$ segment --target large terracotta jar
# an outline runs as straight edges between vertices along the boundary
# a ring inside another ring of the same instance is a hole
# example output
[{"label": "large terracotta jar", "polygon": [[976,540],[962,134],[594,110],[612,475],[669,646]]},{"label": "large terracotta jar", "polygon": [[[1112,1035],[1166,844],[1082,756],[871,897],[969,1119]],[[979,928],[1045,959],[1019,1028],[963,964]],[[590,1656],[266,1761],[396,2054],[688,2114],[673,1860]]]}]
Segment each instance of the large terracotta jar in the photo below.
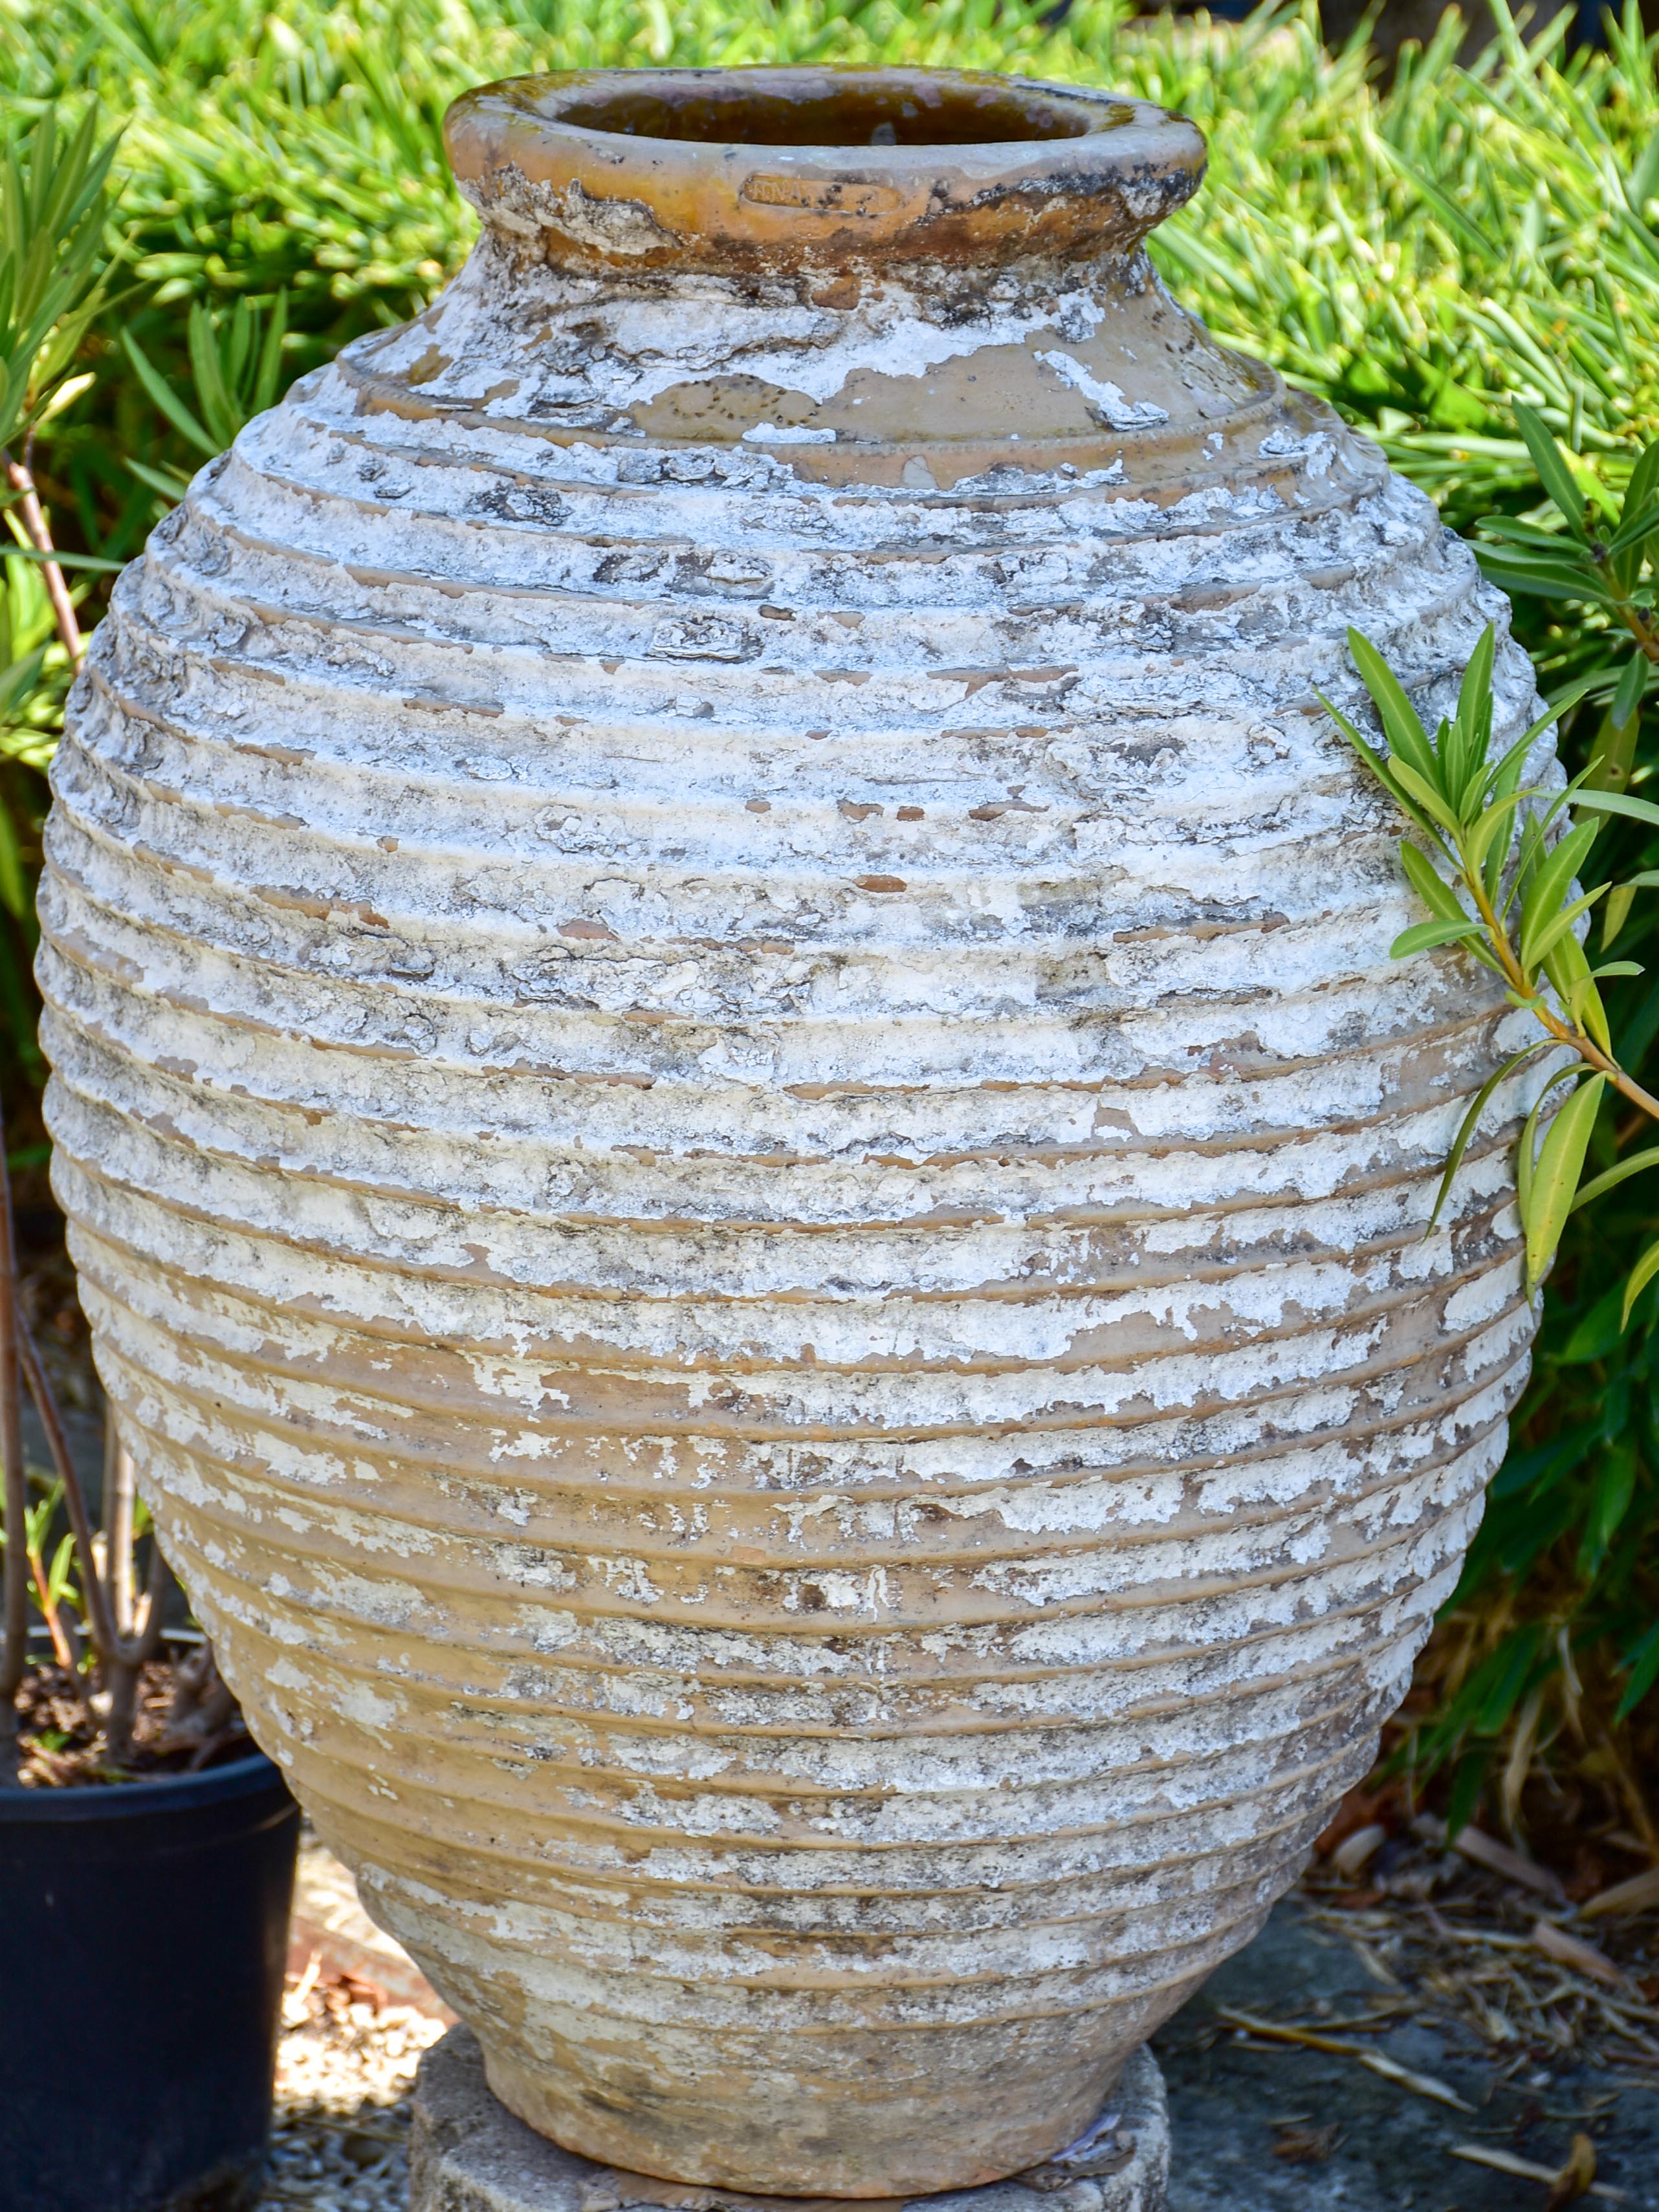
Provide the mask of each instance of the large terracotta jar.
[{"label": "large terracotta jar", "polygon": [[[1193,126],[1136,100],[1006,79],[781,71],[550,76],[484,88],[451,113],[451,157],[483,225],[468,266],[427,315],[350,347],[210,465],[123,580],[72,702],[42,903],[56,1171],[104,1375],[161,1531],[253,1725],[383,1920],[478,2033],[499,2097],[567,2147],[631,2169],[763,2191],[895,2196],[1002,2176],[1064,2146],[1099,2110],[1127,2055],[1263,1917],[1372,1748],[1472,1531],[1528,1359],[1502,1098],[1425,1242],[1441,1159],[1515,1017],[1454,957],[1390,965],[1389,939],[1412,915],[1385,807],[1322,715],[1316,685],[1354,701],[1344,629],[1359,624],[1432,703],[1501,605],[1424,500],[1319,404],[1214,342],[1163,289],[1142,241],[1202,175]],[[1533,696],[1524,657],[1502,646],[1499,722],[1513,731]]]}]

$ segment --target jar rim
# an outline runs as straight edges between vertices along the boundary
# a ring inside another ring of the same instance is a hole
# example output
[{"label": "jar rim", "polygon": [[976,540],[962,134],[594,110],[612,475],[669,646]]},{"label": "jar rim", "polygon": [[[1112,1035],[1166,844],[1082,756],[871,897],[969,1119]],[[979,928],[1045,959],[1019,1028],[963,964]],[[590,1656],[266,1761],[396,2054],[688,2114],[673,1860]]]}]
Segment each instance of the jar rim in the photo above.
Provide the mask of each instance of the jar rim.
[{"label": "jar rim", "polygon": [[1206,163],[1203,137],[1188,119],[1144,100],[1091,88],[970,71],[815,67],[595,70],[504,80],[464,94],[445,118],[450,163],[463,191],[496,229],[543,235],[549,258],[565,265],[754,269],[836,265],[866,258],[994,261],[1029,254],[1127,252],[1197,188]]}]

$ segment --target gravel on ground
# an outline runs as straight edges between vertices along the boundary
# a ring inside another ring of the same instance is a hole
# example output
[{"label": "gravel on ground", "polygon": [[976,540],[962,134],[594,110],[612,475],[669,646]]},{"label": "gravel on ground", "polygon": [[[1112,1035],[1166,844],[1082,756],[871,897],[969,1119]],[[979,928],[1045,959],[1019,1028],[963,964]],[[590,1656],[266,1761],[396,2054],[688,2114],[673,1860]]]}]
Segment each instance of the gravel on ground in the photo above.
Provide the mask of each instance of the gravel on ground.
[{"label": "gravel on ground", "polygon": [[408,2190],[406,2154],[410,2093],[421,2057],[453,2020],[408,1957],[362,1913],[350,1875],[307,1830],[301,1849],[277,2062],[271,2160],[260,2212],[303,2206],[307,2212],[404,2212]]},{"label": "gravel on ground", "polygon": [[306,2207],[307,2212],[404,2212],[408,2189],[406,2153],[410,2093],[421,2055],[446,2032],[447,2020],[414,2008],[382,2002],[379,1990],[338,1972],[326,1978],[308,1967],[290,1982],[284,2001],[270,2174],[261,2207]]}]

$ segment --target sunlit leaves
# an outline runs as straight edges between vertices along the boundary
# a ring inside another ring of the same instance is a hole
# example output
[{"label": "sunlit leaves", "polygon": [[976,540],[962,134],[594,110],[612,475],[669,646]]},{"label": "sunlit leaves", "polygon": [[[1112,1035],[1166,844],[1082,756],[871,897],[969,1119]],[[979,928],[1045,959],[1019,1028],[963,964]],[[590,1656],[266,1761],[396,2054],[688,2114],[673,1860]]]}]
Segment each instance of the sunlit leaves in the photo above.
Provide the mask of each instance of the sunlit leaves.
[{"label": "sunlit leaves", "polygon": [[102,305],[108,274],[105,240],[109,176],[117,143],[112,136],[100,143],[97,111],[88,106],[75,129],[61,127],[56,109],[49,106],[27,128],[12,128],[0,141],[0,447],[10,447],[38,420],[70,372],[83,336]]},{"label": "sunlit leaves", "polygon": [[[1592,633],[1595,690],[1610,699],[1602,746],[1622,756],[1618,774],[1599,773],[1595,779],[1613,787],[1624,780],[1634,747],[1637,713],[1659,660],[1659,617],[1656,617],[1651,558],[1659,543],[1659,438],[1649,442],[1633,465],[1622,501],[1588,498],[1565,453],[1535,409],[1517,399],[1513,414],[1558,524],[1551,527],[1523,519],[1500,515],[1484,518],[1476,552],[1487,578],[1509,592],[1588,605],[1604,619]],[[1597,505],[1610,506],[1613,527],[1607,531]]]},{"label": "sunlit leaves", "polygon": [[1568,890],[1587,857],[1598,831],[1596,823],[1579,823],[1560,838],[1552,851],[1540,859],[1523,893],[1520,917],[1518,957],[1522,970],[1535,971],[1542,963],[1550,945],[1560,933]]},{"label": "sunlit leaves", "polygon": [[[282,387],[282,352],[287,325],[287,295],[283,291],[267,309],[244,298],[223,315],[215,315],[199,302],[192,303],[188,316],[188,349],[198,413],[155,368],[131,330],[123,333],[123,343],[141,386],[171,424],[202,454],[210,457],[227,448],[245,423],[275,404]],[[184,477],[129,459],[131,471],[173,501],[188,488]]]},{"label": "sunlit leaves", "polygon": [[[1430,735],[1388,659],[1370,640],[1351,629],[1350,653],[1388,743],[1385,755],[1366,742],[1347,715],[1324,702],[1358,758],[1405,810],[1427,843],[1403,839],[1399,850],[1404,877],[1432,917],[1400,932],[1390,948],[1395,958],[1457,945],[1502,975],[1511,1003],[1536,1017],[1540,1036],[1486,1083],[1465,1115],[1440,1184],[1430,1225],[1437,1220],[1459,1164],[1498,1084],[1552,1044],[1573,1055],[1554,1069],[1535,1096],[1520,1134],[1516,1183],[1529,1291],[1543,1280],[1575,1206],[1602,1100],[1613,1085],[1658,1120],[1659,1106],[1616,1065],[1598,978],[1635,963],[1592,972],[1580,942],[1581,926],[1609,884],[1583,891],[1577,882],[1602,827],[1597,813],[1626,812],[1659,823],[1659,806],[1626,794],[1586,792],[1587,770],[1550,799],[1518,783],[1537,724],[1492,759],[1495,630],[1486,626],[1462,678],[1455,712]],[[1659,1243],[1638,1264],[1622,1305],[1625,1322],[1644,1285],[1659,1269]],[[1598,1176],[1595,1190],[1611,1189],[1638,1165]],[[1591,819],[1571,821],[1572,809],[1590,809]]]}]

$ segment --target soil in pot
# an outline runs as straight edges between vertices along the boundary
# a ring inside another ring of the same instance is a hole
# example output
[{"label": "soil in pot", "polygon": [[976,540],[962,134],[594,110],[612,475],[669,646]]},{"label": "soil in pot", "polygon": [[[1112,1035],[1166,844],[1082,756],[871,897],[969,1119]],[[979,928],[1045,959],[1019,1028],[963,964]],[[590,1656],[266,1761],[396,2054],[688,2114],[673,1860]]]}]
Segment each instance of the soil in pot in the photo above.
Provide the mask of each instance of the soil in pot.
[{"label": "soil in pot", "polygon": [[80,1788],[204,1772],[249,1757],[253,1749],[240,1714],[212,1667],[210,1651],[201,1640],[184,1638],[140,1670],[131,1745],[118,1759],[112,1759],[105,1740],[99,1696],[88,1697],[69,1672],[56,1664],[40,1664],[27,1676],[19,1693],[19,1783],[25,1788]]}]

